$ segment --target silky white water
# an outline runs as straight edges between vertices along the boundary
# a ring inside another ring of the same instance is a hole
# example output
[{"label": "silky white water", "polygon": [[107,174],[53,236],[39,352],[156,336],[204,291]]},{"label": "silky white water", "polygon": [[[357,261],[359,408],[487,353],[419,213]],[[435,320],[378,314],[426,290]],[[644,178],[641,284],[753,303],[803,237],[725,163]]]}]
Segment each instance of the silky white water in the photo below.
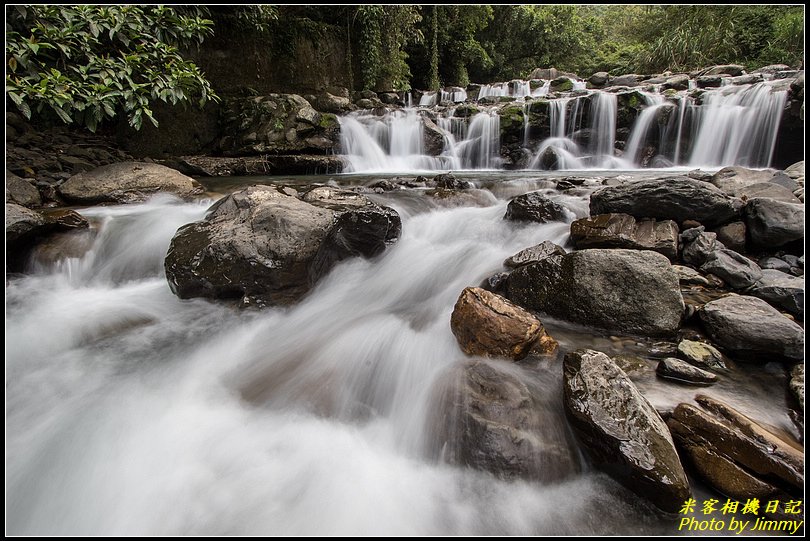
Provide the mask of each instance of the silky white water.
[{"label": "silky white water", "polygon": [[[461,290],[499,269],[503,258],[545,239],[565,243],[568,227],[563,223],[516,226],[502,220],[506,202],[490,195],[490,207],[439,209],[425,197],[383,199],[403,215],[403,233],[400,241],[375,260],[342,262],[303,302],[292,308],[252,312],[205,300],[180,300],[171,294],[162,272],[162,260],[176,227],[203,217],[207,203],[183,203],[165,196],[143,204],[81,210],[99,229],[90,251],[81,259],[37,267],[30,275],[10,277],[7,286],[6,355],[6,461],[7,533],[58,535],[271,535],[294,534],[373,535],[598,533],[667,531],[673,527],[603,475],[590,471],[556,484],[500,481],[485,473],[443,464],[427,453],[429,427],[442,412],[431,410],[440,379],[464,359],[448,327],[452,306]],[[559,377],[559,364],[515,368],[548,378]],[[581,203],[558,196],[579,214],[587,212]]]}]

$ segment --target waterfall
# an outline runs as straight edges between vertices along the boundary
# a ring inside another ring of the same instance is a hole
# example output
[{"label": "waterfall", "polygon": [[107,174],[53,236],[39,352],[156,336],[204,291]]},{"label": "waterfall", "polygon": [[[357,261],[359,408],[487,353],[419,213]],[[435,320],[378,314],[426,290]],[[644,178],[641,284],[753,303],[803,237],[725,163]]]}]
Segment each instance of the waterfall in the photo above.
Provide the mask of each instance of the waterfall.
[{"label": "waterfall", "polygon": [[591,95],[590,108],[590,119],[591,123],[590,152],[597,156],[607,156],[612,157],[614,153],[617,111],[617,105],[618,101],[615,94],[603,92],[597,92]]},{"label": "waterfall", "polygon": [[561,98],[549,101],[549,112],[550,134],[551,137],[562,138],[566,136],[566,130],[565,126],[566,118],[567,106],[572,98]]},{"label": "waterfall", "polygon": [[673,159],[673,163],[678,164],[680,161],[682,141],[682,137],[685,114],[686,110],[690,107],[688,98],[685,96],[681,96],[678,105],[678,112],[677,131],[675,147]]},{"label": "waterfall", "polygon": [[421,95],[419,106],[422,107],[432,107],[437,105],[437,97],[436,92],[426,92]]},{"label": "waterfall", "polygon": [[478,96],[477,97],[479,100],[485,97],[492,97],[509,96],[509,87],[508,83],[496,83],[494,84],[487,84],[480,87]]},{"label": "waterfall", "polygon": [[532,97],[540,97],[545,96],[548,94],[550,87],[550,81],[543,81],[545,82],[531,93]]},{"label": "waterfall", "polygon": [[522,144],[524,148],[528,147],[529,131],[530,126],[529,123],[529,115],[530,101],[524,101],[522,109],[523,111],[523,142]]},{"label": "waterfall", "polygon": [[656,94],[642,93],[643,97],[648,106],[640,112],[634,124],[631,133],[624,150],[623,159],[630,164],[638,164],[637,159],[639,151],[648,143],[648,134],[657,121],[661,108],[667,106],[671,106],[671,104],[667,104],[662,96]]},{"label": "waterfall", "polygon": [[734,164],[752,167],[769,167],[776,142],[776,136],[787,94],[786,90],[774,90],[770,84],[758,83],[749,87],[743,86],[727,86],[715,91],[706,92],[703,96],[703,105],[697,108],[696,133],[689,159],[689,166],[718,166]]},{"label": "waterfall", "polygon": [[497,169],[501,166],[500,149],[500,118],[496,111],[489,111],[476,114],[470,121],[466,139],[457,146],[462,165],[466,168],[477,169]]}]

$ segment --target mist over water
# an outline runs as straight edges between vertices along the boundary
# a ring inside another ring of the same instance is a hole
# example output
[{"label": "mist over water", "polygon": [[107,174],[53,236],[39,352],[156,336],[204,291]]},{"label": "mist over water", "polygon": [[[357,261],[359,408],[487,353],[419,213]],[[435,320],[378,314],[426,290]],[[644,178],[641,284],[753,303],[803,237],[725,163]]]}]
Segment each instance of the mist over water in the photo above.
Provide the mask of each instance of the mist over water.
[{"label": "mist over water", "polygon": [[[7,527],[10,534],[403,534],[516,534],[660,531],[670,524],[602,474],[589,471],[555,484],[500,481],[487,474],[445,464],[430,453],[429,429],[444,412],[433,410],[443,377],[464,359],[448,327],[451,309],[460,291],[498,269],[503,258],[545,239],[565,243],[568,224],[515,226],[501,220],[505,199],[483,208],[439,209],[415,198],[393,197],[383,201],[397,208],[403,219],[403,238],[375,261],[351,260],[340,264],[302,303],[292,308],[253,312],[203,300],[180,300],[171,293],[162,272],[162,260],[176,227],[203,217],[208,203],[183,203],[163,196],[144,204],[83,210],[99,231],[83,258],[33,266],[33,274],[11,277],[7,287],[6,365],[7,427]],[[559,372],[559,367],[515,367],[530,378]]]}]

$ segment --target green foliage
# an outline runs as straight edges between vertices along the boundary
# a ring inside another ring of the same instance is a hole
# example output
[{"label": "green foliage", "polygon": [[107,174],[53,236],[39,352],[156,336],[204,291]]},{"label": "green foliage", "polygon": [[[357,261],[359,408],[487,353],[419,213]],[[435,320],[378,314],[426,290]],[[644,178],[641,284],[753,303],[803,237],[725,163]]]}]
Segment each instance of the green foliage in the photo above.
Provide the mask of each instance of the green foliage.
[{"label": "green foliage", "polygon": [[406,61],[408,57],[405,48],[408,44],[423,41],[422,33],[416,28],[416,24],[422,19],[418,6],[402,5],[369,6],[357,6],[355,18],[359,27],[359,46],[354,53],[359,57],[362,85],[363,89],[400,90],[410,90],[411,68]]},{"label": "green foliage", "polygon": [[217,98],[209,83],[196,65],[183,59],[178,49],[201,43],[212,31],[212,23],[195,8],[119,6],[52,6],[39,5],[7,7],[7,63],[6,94],[26,118],[50,110],[65,123],[78,122],[94,132],[101,122],[123,112],[134,129],[140,129],[144,117],[157,126],[150,106],[156,100],[174,104],[196,100],[200,106]]}]

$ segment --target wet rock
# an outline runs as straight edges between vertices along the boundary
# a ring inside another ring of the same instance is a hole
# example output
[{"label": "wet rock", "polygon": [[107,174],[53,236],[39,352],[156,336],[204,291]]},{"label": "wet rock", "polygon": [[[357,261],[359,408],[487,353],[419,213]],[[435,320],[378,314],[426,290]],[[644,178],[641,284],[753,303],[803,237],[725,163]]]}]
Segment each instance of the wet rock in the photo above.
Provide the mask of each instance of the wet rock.
[{"label": "wet rock", "polygon": [[578,350],[564,356],[564,405],[569,418],[595,464],[635,492],[665,511],[676,512],[690,494],[690,489],[667,426],[653,407],[642,395],[621,369],[605,354],[591,350]]},{"label": "wet rock", "polygon": [[717,376],[707,371],[696,367],[684,361],[670,357],[660,361],[656,369],[656,373],[663,378],[698,385],[709,385],[717,382]]},{"label": "wet rock", "polygon": [[470,182],[458,179],[450,173],[437,174],[433,179],[436,187],[446,189],[470,189],[474,187]]},{"label": "wet rock", "polygon": [[759,266],[753,261],[732,250],[721,248],[711,252],[704,263],[700,268],[701,272],[713,274],[724,280],[730,287],[740,289],[746,288],[757,282],[762,276],[762,272]]},{"label": "wet rock", "polygon": [[771,256],[767,256],[759,260],[758,264],[759,264],[762,269],[778,270],[784,273],[790,273],[791,265],[783,259],[776,257]]},{"label": "wet rock", "polygon": [[667,89],[671,88],[677,90],[687,90],[689,85],[689,76],[685,74],[680,74],[668,78],[662,86],[663,89]]},{"label": "wet rock", "polygon": [[803,362],[794,366],[790,374],[789,388],[799,405],[799,412],[805,412],[805,387],[804,383],[805,375],[805,367]]},{"label": "wet rock", "polygon": [[390,208],[378,206],[364,196],[330,187],[318,187],[304,194],[301,199],[287,194],[281,189],[269,186],[253,186],[231,194],[213,205],[205,219],[180,228],[172,240],[165,262],[166,274],[173,292],[181,298],[203,297],[214,298],[244,298],[259,304],[288,304],[296,302],[339,261],[354,256],[371,257],[377,255],[398,238],[401,228],[399,215]]},{"label": "wet rock", "polygon": [[804,205],[794,204],[762,198],[749,200],[744,209],[745,220],[752,243],[758,246],[771,249],[782,246],[790,242],[804,238]]},{"label": "wet rock", "polygon": [[683,243],[682,259],[685,262],[696,267],[702,266],[715,251],[724,248],[723,243],[718,242],[716,233],[708,232],[702,232],[703,227],[686,230],[688,231],[680,236]]},{"label": "wet rock", "polygon": [[768,182],[773,177],[773,170],[761,170],[751,169],[739,166],[730,166],[721,169],[711,176],[710,182],[724,192],[728,194],[736,194],[741,190],[749,186]]},{"label": "wet rock", "polygon": [[736,221],[719,227],[714,231],[717,236],[717,240],[721,242],[726,247],[737,252],[744,253],[746,250],[746,230],[744,222],[740,221]]},{"label": "wet rock", "polygon": [[600,88],[605,86],[608,82],[609,78],[609,74],[606,72],[596,72],[589,77],[588,81],[593,87]]},{"label": "wet rock", "polygon": [[622,185],[602,188],[591,195],[590,204],[591,214],[624,213],[640,218],[670,219],[680,223],[688,219],[696,220],[706,225],[713,225],[727,222],[738,214],[734,200],[712,185],[686,177],[673,177],[659,180],[645,180]]},{"label": "wet rock", "polygon": [[503,272],[499,272],[488,277],[483,280],[479,287],[487,291],[495,293],[500,293],[504,291],[506,286],[506,280],[508,277],[509,273]]},{"label": "wet rock", "polygon": [[733,77],[740,76],[745,74],[744,66],[740,65],[730,65],[717,65],[707,68],[701,75],[718,75],[723,74],[728,75]]},{"label": "wet rock", "polygon": [[766,269],[762,271],[762,277],[748,293],[766,301],[773,306],[801,317],[804,315],[804,278],[796,277],[777,270]]},{"label": "wet rock", "polygon": [[556,341],[547,334],[540,320],[525,310],[513,304],[503,297],[480,288],[467,287],[461,294],[455,305],[451,318],[451,328],[462,350],[467,354],[494,357],[505,357],[517,360],[524,358],[532,349],[542,353],[552,353],[557,347]]},{"label": "wet rock", "polygon": [[683,403],[677,406],[667,423],[678,445],[694,464],[696,470],[717,489],[730,497],[741,499],[771,496],[782,490],[790,494],[800,494],[803,488],[804,476],[804,454],[764,428],[756,422],[720,401],[699,394],[696,399],[701,408]]},{"label": "wet rock", "polygon": [[804,161],[800,161],[793,164],[785,169],[784,172],[786,175],[795,180],[801,178],[805,177]]},{"label": "wet rock", "polygon": [[59,195],[67,201],[83,204],[112,203],[130,203],[143,201],[156,193],[170,193],[186,199],[204,193],[203,187],[193,179],[182,174],[175,170],[158,164],[142,162],[122,162],[103,166],[92,170],[74,175],[58,187]]},{"label": "wet rock", "polygon": [[610,86],[618,86],[633,87],[637,86],[646,78],[644,75],[632,74],[626,74],[610,78]]},{"label": "wet rock", "polygon": [[703,342],[688,340],[682,340],[678,343],[677,350],[677,355],[691,364],[700,367],[712,369],[719,369],[723,370],[727,368],[724,355],[712,345]]},{"label": "wet rock", "polygon": [[372,189],[379,189],[383,191],[390,191],[399,189],[399,186],[388,180],[383,179],[374,183],[368,186]]},{"label": "wet rock", "polygon": [[800,185],[791,177],[783,172],[776,172],[774,176],[770,178],[768,182],[772,183],[787,189],[791,192],[792,196],[793,191],[797,189]]},{"label": "wet rock", "polygon": [[504,261],[505,267],[516,268],[531,263],[537,262],[550,256],[557,255],[566,255],[565,249],[547,240],[539,244],[522,250]]},{"label": "wet rock", "polygon": [[50,209],[42,211],[43,216],[52,229],[62,231],[88,228],[89,226],[87,219],[77,212],[69,209]]},{"label": "wet rock", "polygon": [[656,251],[673,260],[677,258],[678,240],[678,227],[676,223],[670,220],[659,221],[651,220],[646,220],[638,222],[632,216],[625,214],[604,214],[580,219],[575,221],[571,224],[570,235],[573,242],[578,249],[591,248],[624,248]]},{"label": "wet rock", "polygon": [[529,309],[541,311],[566,320],[611,330],[655,336],[673,334],[679,328],[684,309],[677,276],[666,257],[655,252],[618,249],[589,249],[558,256],[554,256],[520,267],[511,273],[507,281],[507,298]]},{"label": "wet rock", "polygon": [[425,153],[432,156],[438,156],[444,151],[445,139],[444,133],[442,131],[429,117],[423,115],[422,120],[423,126],[424,148]]},{"label": "wet rock", "polygon": [[16,248],[38,235],[48,231],[49,227],[44,217],[38,212],[34,211],[13,203],[6,203],[5,212],[5,220],[7,253],[10,248]]},{"label": "wet rock", "polygon": [[509,202],[504,219],[514,221],[529,221],[543,223],[554,221],[566,221],[567,215],[565,208],[539,192],[532,192],[516,197]]},{"label": "wet rock", "polygon": [[676,272],[680,285],[695,285],[707,287],[710,285],[709,281],[697,271],[688,267],[677,265],[673,265],[672,268]]},{"label": "wet rock", "polygon": [[756,198],[766,198],[789,203],[801,204],[801,201],[793,194],[792,190],[771,182],[764,182],[747,186],[734,191],[732,195],[748,200]]},{"label": "wet rock", "polygon": [[444,414],[436,439],[439,447],[435,452],[448,462],[489,472],[499,477],[509,479],[522,478],[549,482],[562,480],[580,471],[575,444],[569,438],[564,418],[558,410],[560,397],[557,389],[537,388],[517,366],[500,361],[469,361],[450,372],[442,404],[436,408]]},{"label": "wet rock", "polygon": [[5,183],[6,189],[6,203],[12,203],[26,207],[39,207],[42,203],[40,192],[30,182],[22,178],[7,170],[6,171]]},{"label": "wet rock", "polygon": [[732,295],[707,303],[700,312],[700,320],[714,343],[734,357],[765,362],[781,358],[798,360],[803,358],[804,334],[801,327],[759,298],[747,296]]},{"label": "wet rock", "polygon": [[722,86],[722,77],[719,75],[703,75],[695,78],[695,83],[697,87],[701,89],[708,88],[714,88]]}]

